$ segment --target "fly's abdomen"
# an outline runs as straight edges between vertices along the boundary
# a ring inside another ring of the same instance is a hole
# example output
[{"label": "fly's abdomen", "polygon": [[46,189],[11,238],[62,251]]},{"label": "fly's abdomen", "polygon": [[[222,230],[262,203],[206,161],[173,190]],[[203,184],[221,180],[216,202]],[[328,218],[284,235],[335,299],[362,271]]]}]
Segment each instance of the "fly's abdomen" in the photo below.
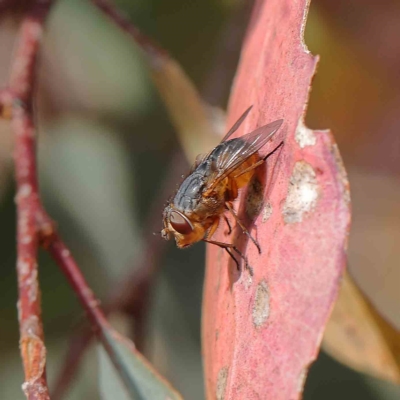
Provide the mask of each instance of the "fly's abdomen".
[{"label": "fly's abdomen", "polygon": [[214,150],[209,156],[210,164],[210,168],[222,172],[231,168],[234,163],[239,160],[239,165],[230,172],[228,176],[228,180],[235,179],[237,187],[240,188],[246,185],[254,174],[254,170],[251,170],[251,166],[260,160],[259,152],[257,152],[249,156],[243,154],[243,158],[241,158],[245,142],[240,138],[236,138],[220,144]]},{"label": "fly's abdomen", "polygon": [[250,180],[255,173],[255,169],[250,168],[261,159],[258,153],[255,153],[235,169],[233,171],[228,177],[230,179],[234,179],[236,183],[237,188],[241,188],[246,185],[247,185]]}]

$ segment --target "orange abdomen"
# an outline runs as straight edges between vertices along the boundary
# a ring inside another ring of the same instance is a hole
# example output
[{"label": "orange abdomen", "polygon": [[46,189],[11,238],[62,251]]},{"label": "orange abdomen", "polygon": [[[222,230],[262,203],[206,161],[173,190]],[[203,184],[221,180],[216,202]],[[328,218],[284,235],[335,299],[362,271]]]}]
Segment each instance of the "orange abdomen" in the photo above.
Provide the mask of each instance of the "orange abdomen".
[{"label": "orange abdomen", "polygon": [[[229,201],[233,201],[237,197],[238,193],[238,189],[239,189],[247,185],[253,176],[255,172],[257,167],[252,169],[251,168],[255,164],[261,160],[258,152],[251,156],[229,175],[228,178]],[[246,172],[244,171],[249,170]]]}]

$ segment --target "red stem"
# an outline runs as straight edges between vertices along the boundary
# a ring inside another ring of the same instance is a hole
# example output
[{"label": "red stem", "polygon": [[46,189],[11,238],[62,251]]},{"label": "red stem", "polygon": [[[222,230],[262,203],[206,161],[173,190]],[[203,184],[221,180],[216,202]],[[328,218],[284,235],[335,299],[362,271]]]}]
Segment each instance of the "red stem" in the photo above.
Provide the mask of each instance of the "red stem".
[{"label": "red stem", "polygon": [[46,400],[50,398],[46,380],[46,352],[41,314],[40,293],[38,277],[37,255],[39,240],[36,222],[36,213],[40,207],[39,200],[35,151],[35,132],[32,114],[33,91],[35,76],[36,57],[40,44],[40,40],[44,30],[44,22],[51,5],[51,1],[34,2],[22,22],[20,32],[18,44],[12,66],[9,89],[3,90],[0,97],[2,104],[2,115],[10,115],[12,127],[15,135],[15,172],[17,188],[16,202],[17,206],[17,267],[19,298],[18,304],[20,332],[20,347],[25,376],[25,381],[22,387],[26,396],[30,400]]},{"label": "red stem", "polygon": [[70,251],[56,232],[53,232],[48,236],[47,249],[61,269],[75,292],[81,304],[85,310],[93,328],[98,335],[101,331],[101,330],[110,328],[109,324],[103,312],[99,306],[99,302],[88,285],[84,277]]},{"label": "red stem", "polygon": [[110,4],[108,0],[91,0],[94,5],[98,8],[110,19],[118,26],[124,31],[129,34],[145,53],[146,55],[150,57],[151,61],[155,62],[159,61],[164,58],[168,57],[168,53],[149,38],[141,33],[125,15],[112,4]]}]

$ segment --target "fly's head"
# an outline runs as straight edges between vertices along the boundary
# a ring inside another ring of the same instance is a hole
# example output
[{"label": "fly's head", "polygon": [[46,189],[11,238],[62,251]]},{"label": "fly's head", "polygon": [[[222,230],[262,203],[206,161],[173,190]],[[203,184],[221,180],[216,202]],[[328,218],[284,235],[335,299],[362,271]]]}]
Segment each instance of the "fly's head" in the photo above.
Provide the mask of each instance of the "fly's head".
[{"label": "fly's head", "polygon": [[161,232],[162,237],[166,240],[168,240],[174,237],[179,248],[187,247],[203,238],[205,231],[202,225],[197,222],[193,221],[186,215],[182,212],[174,208],[170,203],[164,210],[163,217],[164,228]]}]

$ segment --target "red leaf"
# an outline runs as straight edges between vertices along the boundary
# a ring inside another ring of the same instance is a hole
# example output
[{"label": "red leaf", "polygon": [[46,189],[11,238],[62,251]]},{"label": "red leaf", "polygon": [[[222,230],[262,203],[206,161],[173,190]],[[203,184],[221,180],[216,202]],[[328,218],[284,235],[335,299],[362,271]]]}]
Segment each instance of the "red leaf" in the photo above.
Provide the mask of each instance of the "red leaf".
[{"label": "red leaf", "polygon": [[324,328],[337,295],[340,279],[345,263],[345,251],[350,218],[348,184],[337,148],[329,131],[315,132],[303,127],[303,115],[317,61],[305,48],[302,37],[308,5],[308,1],[271,0],[257,2],[242,50],[241,59],[230,101],[228,126],[232,125],[244,110],[253,104],[253,109],[239,131],[239,136],[267,123],[283,118],[284,124],[277,138],[262,150],[265,155],[284,139],[284,146],[279,156],[268,161],[268,180],[274,179],[273,184],[268,184],[257,198],[257,184],[247,194],[243,192],[235,205],[241,218],[250,224],[252,235],[258,239],[263,253],[258,255],[256,247],[241,234],[227,236],[221,227],[215,236],[216,240],[235,243],[246,253],[251,269],[246,269],[242,264],[241,271],[237,271],[234,264],[223,250],[209,244],[203,307],[203,344],[207,395],[207,399],[295,399],[300,397],[308,368],[318,352]]}]

